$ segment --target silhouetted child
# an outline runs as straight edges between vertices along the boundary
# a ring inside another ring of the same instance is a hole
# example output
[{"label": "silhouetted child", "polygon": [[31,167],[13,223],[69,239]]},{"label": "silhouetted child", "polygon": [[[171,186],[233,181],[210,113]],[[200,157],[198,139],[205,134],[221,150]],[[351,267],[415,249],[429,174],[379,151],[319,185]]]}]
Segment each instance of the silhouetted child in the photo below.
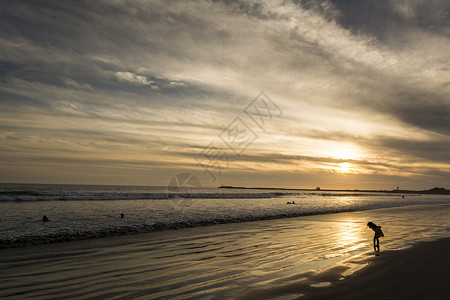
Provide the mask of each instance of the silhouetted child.
[{"label": "silhouetted child", "polygon": [[121,213],[121,217],[123,220],[124,217],[124,213]]},{"label": "silhouetted child", "polygon": [[374,250],[379,252],[380,250],[379,241],[379,237],[384,237],[384,235],[381,229],[381,226],[378,226],[372,222],[368,222],[367,226],[371,228],[375,233],[373,240],[374,244]]}]

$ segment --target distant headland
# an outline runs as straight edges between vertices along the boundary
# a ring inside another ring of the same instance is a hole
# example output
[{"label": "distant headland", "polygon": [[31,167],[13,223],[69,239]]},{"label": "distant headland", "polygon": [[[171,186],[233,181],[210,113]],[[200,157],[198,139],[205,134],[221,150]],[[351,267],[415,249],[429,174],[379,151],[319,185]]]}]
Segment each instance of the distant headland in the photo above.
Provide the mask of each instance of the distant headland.
[{"label": "distant headland", "polygon": [[412,194],[431,194],[446,195],[450,195],[450,190],[443,188],[437,187],[427,190],[402,190],[398,188],[391,190],[372,190],[350,189],[322,189],[318,187],[311,189],[288,188],[272,187],[245,187],[235,186],[223,185],[218,188],[233,189],[245,189],[268,190],[278,190],[309,191],[319,191],[324,192],[322,191],[331,192],[359,192],[382,193],[389,193]]}]

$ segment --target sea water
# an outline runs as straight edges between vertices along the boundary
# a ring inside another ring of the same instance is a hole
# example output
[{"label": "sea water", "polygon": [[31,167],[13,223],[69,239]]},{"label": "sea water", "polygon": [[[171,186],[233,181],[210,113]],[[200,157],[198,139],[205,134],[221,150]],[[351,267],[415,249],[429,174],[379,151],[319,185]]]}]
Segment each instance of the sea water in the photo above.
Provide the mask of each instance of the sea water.
[{"label": "sea water", "polygon": [[[450,203],[450,196],[385,193],[305,191],[288,190],[204,188],[196,189],[137,186],[63,185],[17,184],[0,184],[0,248],[7,248],[28,245],[122,235],[126,234],[184,228],[226,223],[236,223],[261,220],[368,210],[373,209],[425,204],[429,205]],[[43,215],[49,218],[49,222],[42,222]],[[294,200],[295,204],[286,204]]]}]

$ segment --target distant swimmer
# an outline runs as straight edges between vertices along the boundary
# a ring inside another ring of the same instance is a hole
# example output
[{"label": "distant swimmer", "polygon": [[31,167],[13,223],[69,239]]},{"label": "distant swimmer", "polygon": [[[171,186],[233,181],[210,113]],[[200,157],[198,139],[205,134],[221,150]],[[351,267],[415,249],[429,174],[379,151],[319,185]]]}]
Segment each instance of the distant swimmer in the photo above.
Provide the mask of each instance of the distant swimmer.
[{"label": "distant swimmer", "polygon": [[43,223],[44,222],[48,222],[49,220],[47,216],[45,214],[42,218]]},{"label": "distant swimmer", "polygon": [[384,235],[381,229],[381,226],[378,226],[372,222],[368,222],[367,226],[371,228],[375,233],[373,240],[374,244],[374,250],[378,252],[380,252],[379,239],[379,237],[384,237]]},{"label": "distant swimmer", "polygon": [[121,218],[124,218],[124,213],[121,213],[120,217],[121,215]]}]

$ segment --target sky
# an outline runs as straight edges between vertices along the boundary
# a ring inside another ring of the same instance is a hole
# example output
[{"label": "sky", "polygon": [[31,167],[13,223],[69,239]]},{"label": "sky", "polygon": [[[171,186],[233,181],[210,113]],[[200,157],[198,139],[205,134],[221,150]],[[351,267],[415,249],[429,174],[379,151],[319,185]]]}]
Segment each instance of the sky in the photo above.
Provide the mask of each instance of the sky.
[{"label": "sky", "polygon": [[376,1],[360,0],[290,1],[67,1],[1,1],[0,7],[0,182],[147,185],[167,186],[177,174],[193,174],[205,188],[223,185],[262,187],[353,189],[428,189],[436,186],[450,188],[450,2],[446,0],[395,0]]}]

